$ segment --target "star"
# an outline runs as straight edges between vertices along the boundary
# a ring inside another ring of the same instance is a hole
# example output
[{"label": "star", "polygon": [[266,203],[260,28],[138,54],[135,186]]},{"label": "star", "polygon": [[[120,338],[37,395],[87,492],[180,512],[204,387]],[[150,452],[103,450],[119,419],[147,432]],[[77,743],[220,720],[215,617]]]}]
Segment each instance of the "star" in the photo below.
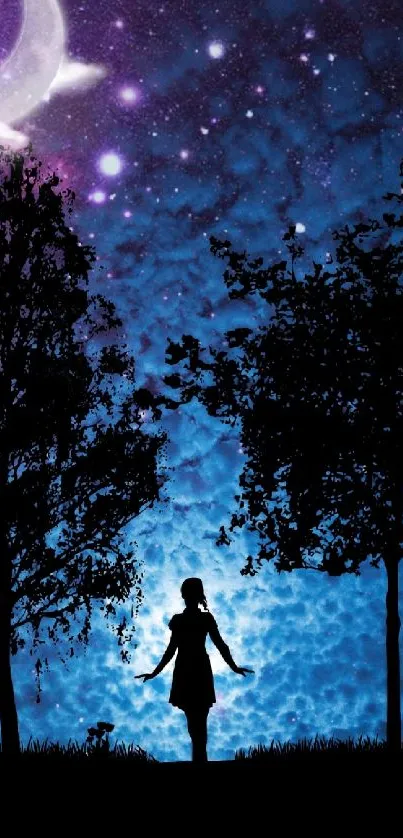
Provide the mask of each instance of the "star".
[{"label": "star", "polygon": [[109,152],[102,155],[99,162],[99,167],[101,171],[105,174],[109,176],[113,176],[119,174],[122,169],[122,162],[120,157],[114,152]]},{"label": "star", "polygon": [[128,86],[121,88],[119,95],[122,100],[127,103],[133,103],[138,101],[139,96],[138,92],[135,88]]},{"label": "star", "polygon": [[105,201],[106,197],[105,193],[101,190],[96,190],[96,191],[90,194],[89,199],[94,202],[98,204],[102,203]]},{"label": "star", "polygon": [[220,41],[212,41],[208,46],[208,50],[209,54],[212,58],[217,59],[222,58],[224,54],[224,44]]}]

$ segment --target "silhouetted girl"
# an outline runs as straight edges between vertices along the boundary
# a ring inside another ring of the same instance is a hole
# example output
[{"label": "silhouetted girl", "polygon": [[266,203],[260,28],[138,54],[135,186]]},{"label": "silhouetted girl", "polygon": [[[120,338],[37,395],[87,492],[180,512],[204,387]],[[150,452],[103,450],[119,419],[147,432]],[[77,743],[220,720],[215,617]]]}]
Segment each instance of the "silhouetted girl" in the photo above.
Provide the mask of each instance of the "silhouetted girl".
[{"label": "silhouetted girl", "polygon": [[[172,617],[169,624],[172,634],[170,642],[159,664],[152,673],[135,676],[145,681],[153,678],[160,673],[178,650],[174,668],[172,684],[169,701],[173,705],[183,710],[186,714],[188,730],[192,741],[192,761],[197,762],[207,762],[207,719],[210,707],[216,702],[213,675],[209,657],[205,649],[205,640],[208,633],[225,661],[235,673],[244,675],[255,670],[237,666],[232,657],[229,648],[224,642],[218,630],[217,623],[208,609],[202,582],[199,578],[188,578],[182,584],[181,593],[186,605],[183,612]],[[204,606],[204,613],[199,608],[199,603]]]}]

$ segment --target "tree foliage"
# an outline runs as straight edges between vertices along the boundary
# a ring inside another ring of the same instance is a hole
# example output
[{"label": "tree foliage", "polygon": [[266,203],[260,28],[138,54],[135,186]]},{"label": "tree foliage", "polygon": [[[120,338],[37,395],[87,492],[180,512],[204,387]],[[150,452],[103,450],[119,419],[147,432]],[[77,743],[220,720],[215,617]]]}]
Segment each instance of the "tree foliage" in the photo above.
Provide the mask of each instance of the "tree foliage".
[{"label": "tree foliage", "polygon": [[[180,343],[169,341],[166,362],[180,368],[164,381],[179,394],[167,404],[172,407],[197,397],[211,414],[230,424],[240,423],[240,440],[246,459],[239,481],[240,490],[228,530],[245,527],[258,533],[260,545],[257,557],[249,556],[241,573],[253,575],[264,560],[274,560],[277,571],[311,567],[337,576],[345,572],[359,574],[359,564],[369,556],[377,567],[381,557],[395,556],[402,538],[400,497],[403,442],[402,394],[403,338],[403,308],[401,278],[403,243],[396,238],[403,221],[393,213],[383,213],[383,223],[372,220],[332,234],[337,243],[335,271],[313,261],[313,270],[301,280],[296,277],[295,264],[304,251],[292,225],[283,237],[291,256],[291,270],[285,260],[264,269],[262,258],[250,260],[245,253],[233,252],[230,242],[210,238],[212,252],[227,263],[224,278],[231,299],[257,294],[273,309],[268,324],[256,330],[239,328],[226,332],[227,349],[204,349],[196,339],[186,334]],[[231,537],[223,526],[217,543],[230,543]],[[389,192],[384,198],[402,203],[403,197]]]},{"label": "tree foliage", "polygon": [[[165,434],[155,432],[151,421],[161,416],[153,395],[144,389],[135,389],[135,363],[126,346],[106,345],[111,334],[117,333],[122,324],[113,304],[100,294],[88,295],[88,277],[96,258],[94,249],[81,243],[69,223],[75,196],[71,189],[61,190],[59,177],[53,173],[45,179],[30,146],[18,156],[1,149],[0,216],[0,450],[0,597],[4,608],[0,633],[9,632],[9,647],[13,656],[26,645],[25,628],[33,629],[32,650],[51,639],[59,650],[62,637],[74,655],[74,642],[88,644],[93,606],[98,601],[108,620],[117,616],[116,604],[125,602],[136,585],[136,596],[132,598],[131,621],[142,599],[141,578],[135,552],[125,544],[123,528],[160,497],[160,488],[167,478],[160,459],[164,452]],[[123,660],[130,660],[126,646],[133,636],[134,624],[124,616],[115,627]],[[47,625],[47,640],[41,639],[40,631]],[[39,656],[36,663],[38,677],[43,664]],[[97,343],[105,344],[94,353]],[[143,421],[147,411],[149,423]]]}]

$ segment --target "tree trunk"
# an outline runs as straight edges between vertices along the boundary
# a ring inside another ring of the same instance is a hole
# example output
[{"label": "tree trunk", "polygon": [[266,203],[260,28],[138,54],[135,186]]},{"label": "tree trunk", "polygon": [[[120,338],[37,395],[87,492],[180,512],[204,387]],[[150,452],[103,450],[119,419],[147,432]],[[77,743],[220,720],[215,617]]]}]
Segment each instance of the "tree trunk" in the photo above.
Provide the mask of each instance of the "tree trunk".
[{"label": "tree trunk", "polygon": [[400,673],[399,642],[400,622],[398,606],[398,580],[399,562],[396,556],[385,562],[387,577],[386,612],[386,652],[387,674],[387,750],[394,753],[401,751],[401,721],[400,698]]},{"label": "tree trunk", "polygon": [[20,745],[17,712],[12,678],[10,649],[11,615],[9,597],[0,592],[0,712],[2,747],[2,753],[7,756],[15,756],[20,754]]}]

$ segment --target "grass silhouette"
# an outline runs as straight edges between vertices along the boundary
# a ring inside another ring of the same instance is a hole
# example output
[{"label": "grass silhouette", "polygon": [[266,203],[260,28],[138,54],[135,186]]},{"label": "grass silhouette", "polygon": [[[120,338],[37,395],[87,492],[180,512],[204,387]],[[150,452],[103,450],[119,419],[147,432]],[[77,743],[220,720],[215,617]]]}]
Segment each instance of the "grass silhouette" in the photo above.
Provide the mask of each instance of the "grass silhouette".
[{"label": "grass silhouette", "polygon": [[374,741],[367,737],[363,740],[362,734],[356,742],[351,736],[348,740],[342,740],[332,737],[328,739],[316,735],[314,740],[304,739],[296,743],[287,742],[283,744],[279,743],[276,745],[273,740],[269,748],[262,745],[249,748],[248,754],[241,748],[235,755],[235,760],[250,760],[256,762],[286,761],[319,755],[342,756],[353,754],[387,754],[387,745],[386,740],[378,740],[377,736]]},{"label": "grass silhouette", "polygon": [[[388,757],[386,741],[382,740],[359,737],[357,741],[352,738],[344,740],[316,736],[314,740],[304,739],[296,743],[288,742],[282,744],[272,741],[269,747],[260,744],[256,747],[236,750],[234,760],[211,761],[206,765],[223,764],[227,765],[234,764],[274,765],[300,763],[333,759],[353,760],[357,757],[373,759],[373,756]],[[87,740],[82,744],[70,739],[67,745],[52,743],[47,739],[43,742],[30,738],[26,747],[22,746],[19,759],[25,762],[50,761],[54,758],[79,762],[94,762],[105,761],[128,762],[140,765],[188,765],[188,761],[161,762],[138,745],[115,742],[114,748],[110,746],[109,735],[115,727],[107,722],[98,722],[96,727],[89,728]],[[3,758],[2,749],[0,744],[0,763]]]}]

